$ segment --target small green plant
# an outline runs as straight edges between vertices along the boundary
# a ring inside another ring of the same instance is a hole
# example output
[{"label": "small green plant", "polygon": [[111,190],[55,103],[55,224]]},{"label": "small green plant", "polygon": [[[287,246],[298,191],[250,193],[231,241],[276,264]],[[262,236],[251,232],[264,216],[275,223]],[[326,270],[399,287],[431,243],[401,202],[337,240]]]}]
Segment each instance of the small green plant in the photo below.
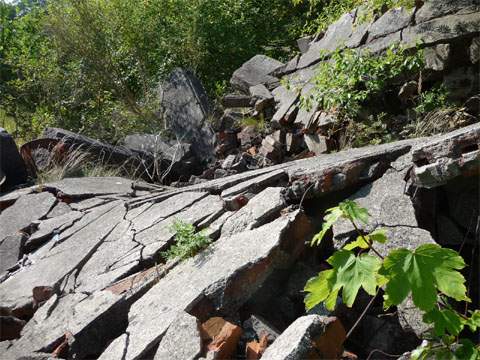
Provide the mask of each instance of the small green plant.
[{"label": "small green plant", "polygon": [[165,259],[169,260],[178,258],[182,260],[189,258],[195,255],[210,244],[211,240],[205,233],[204,231],[196,232],[196,228],[191,224],[176,219],[171,226],[171,230],[175,232],[175,244],[171,246],[168,250],[162,253],[162,255]]},{"label": "small green plant", "polygon": [[315,101],[323,110],[335,111],[342,117],[354,118],[360,110],[362,104],[381,93],[392,80],[409,73],[417,73],[423,66],[423,58],[420,51],[410,54],[403,48],[393,45],[381,56],[371,54],[367,52],[361,53],[351,49],[338,49],[332,55],[330,60],[321,62],[313,79],[314,88],[307,96],[302,98],[303,105],[309,107]]},{"label": "small green plant", "polygon": [[242,127],[253,126],[254,126],[257,131],[265,131],[266,129],[266,124],[265,120],[263,116],[258,117],[260,118],[248,117],[246,117],[241,120],[240,123]]},{"label": "small green plant", "polygon": [[417,104],[414,110],[417,116],[421,116],[433,111],[451,106],[452,104],[449,100],[449,93],[447,88],[442,84],[433,88],[420,94],[418,99]]},{"label": "small green plant", "polygon": [[[333,254],[327,261],[331,267],[308,281],[304,290],[308,293],[305,299],[306,308],[310,309],[323,302],[328,310],[334,310],[340,292],[346,306],[351,308],[361,287],[370,295],[376,296],[382,287],[384,291],[384,309],[400,304],[411,294],[414,305],[424,313],[423,319],[425,323],[434,325],[431,337],[412,353],[412,359],[478,359],[480,355],[480,346],[474,344],[468,339],[458,338],[466,326],[474,333],[480,326],[480,310],[470,311],[468,315],[457,312],[450,304],[449,298],[459,301],[470,302],[465,284],[465,279],[459,271],[465,267],[464,259],[455,251],[432,244],[421,245],[413,251],[405,248],[396,249],[383,256],[374,248],[378,245],[386,243],[388,239],[384,230],[378,229],[369,234],[362,233],[359,229],[359,222],[367,224],[369,217],[367,209],[360,207],[356,202],[348,200],[335,207],[327,210],[321,231],[312,239],[312,245],[318,245],[332,226],[341,219],[349,220],[359,236],[355,240]],[[346,337],[352,333],[354,326]]]}]

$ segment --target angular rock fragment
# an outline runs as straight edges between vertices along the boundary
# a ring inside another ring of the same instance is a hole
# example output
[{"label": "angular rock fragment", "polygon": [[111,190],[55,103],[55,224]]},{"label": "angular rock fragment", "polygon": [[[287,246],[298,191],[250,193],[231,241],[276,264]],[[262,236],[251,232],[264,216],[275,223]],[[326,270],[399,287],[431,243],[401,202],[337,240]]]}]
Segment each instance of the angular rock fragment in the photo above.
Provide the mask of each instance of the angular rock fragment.
[{"label": "angular rock fragment", "polygon": [[410,25],[413,15],[414,9],[408,10],[403,7],[398,8],[393,8],[389,10],[384,14],[376,21],[369,27],[369,33],[367,43],[377,38],[382,37],[387,35],[398,31]]},{"label": "angular rock fragment", "polygon": [[296,91],[286,89],[283,85],[273,90],[274,99],[277,104],[277,110],[273,116],[271,121],[276,124],[280,124],[289,123],[295,119],[290,119],[293,107],[295,108],[294,104],[298,101],[299,95]]},{"label": "angular rock fragment", "polygon": [[7,236],[0,241],[0,274],[2,274],[6,271],[13,268],[15,266],[22,255],[22,249],[26,239],[27,238],[25,234],[16,234]]},{"label": "angular rock fragment", "polygon": [[[126,331],[129,335],[129,341],[125,350],[125,359],[139,359],[158,343],[180,310],[186,310],[194,314],[200,304],[211,303],[214,309],[226,311],[234,311],[246,301],[253,292],[277,266],[281,266],[286,254],[282,250],[291,246],[290,254],[296,254],[298,250],[293,249],[304,244],[298,239],[308,232],[307,228],[298,229],[295,224],[303,217],[298,213],[292,213],[260,228],[229,237],[222,237],[206,251],[180,264],[131,307],[129,314],[129,325]],[[115,342],[104,352],[117,351],[120,344]],[[262,238],[262,242],[257,242],[257,238]],[[296,255],[289,255],[291,260]]]},{"label": "angular rock fragment", "polygon": [[57,201],[53,194],[46,192],[42,192],[35,194],[29,194],[21,196],[16,200],[15,204],[3,211],[0,215],[0,241],[5,237],[16,233],[29,227],[34,221],[42,218],[48,214]]},{"label": "angular rock fragment", "polygon": [[[208,348],[207,358],[222,360],[227,360],[233,358],[236,352],[237,345],[243,332],[241,328],[221,318],[216,317],[211,319],[202,325],[208,341],[207,350]],[[214,320],[212,324],[212,320]]]},{"label": "angular rock fragment", "polygon": [[328,152],[328,146],[326,137],[316,134],[313,135],[309,134],[305,134],[304,137],[305,142],[309,150],[315,154],[318,155]]},{"label": "angular rock fragment", "polygon": [[309,358],[332,359],[339,359],[343,352],[343,344],[346,333],[338,319],[325,317],[316,315],[309,315],[299,318],[292,324],[277,338],[273,344],[269,346],[262,357],[262,360],[275,360],[279,359],[300,360]]},{"label": "angular rock fragment", "polygon": [[250,96],[242,94],[228,94],[222,98],[222,104],[224,108],[240,108],[249,107],[251,104],[252,99]]},{"label": "angular rock fragment", "polygon": [[202,354],[202,340],[200,332],[200,323],[196,318],[184,312],[180,312],[176,318],[175,318],[162,339],[155,355],[154,360],[195,360]]},{"label": "angular rock fragment", "polygon": [[279,79],[271,75],[273,73],[284,65],[283,63],[264,55],[257,55],[242,65],[242,67],[236,70],[233,74],[230,82],[234,88],[246,94],[249,92],[249,88],[256,85],[261,84],[265,85],[268,89],[278,85]]},{"label": "angular rock fragment", "polygon": [[275,139],[275,137],[271,135],[267,135],[262,141],[262,145],[259,152],[262,156],[274,163],[279,163],[282,161],[284,153],[283,150],[283,144]]},{"label": "angular rock fragment", "polygon": [[265,336],[260,338],[259,342],[255,341],[250,341],[252,342],[247,343],[246,350],[246,359],[249,360],[257,360],[261,358],[266,349],[268,345],[267,337]]},{"label": "angular rock fragment", "polygon": [[60,296],[56,295],[44,304],[22,330],[21,338],[14,343],[5,354],[7,359],[16,358],[20,356],[39,351],[52,352],[67,332],[71,334],[72,339],[69,343],[69,356],[81,359],[93,356],[103,349],[109,339],[125,325],[126,313],[125,303],[122,298],[109,292],[98,292],[91,295],[77,293]]},{"label": "angular rock fragment", "polygon": [[451,55],[451,44],[440,44],[435,46],[426,48],[424,51],[425,63],[425,68],[430,69],[436,71],[444,71],[448,67]]},{"label": "angular rock fragment", "polygon": [[263,111],[274,104],[274,98],[270,91],[263,84],[259,84],[254,86],[250,87],[249,91],[251,96],[254,103],[255,110],[258,112],[262,112]]},{"label": "angular rock fragment", "polygon": [[431,188],[446,184],[446,182],[462,175],[467,176],[479,175],[480,169],[480,125],[477,123],[441,136],[434,137],[426,143],[421,143],[412,150],[412,155],[415,166],[413,170],[413,176],[415,184],[422,187]]},{"label": "angular rock fragment", "polygon": [[273,325],[269,324],[267,320],[263,319],[260,315],[251,315],[249,319],[245,321],[243,325],[246,330],[252,330],[259,339],[264,338],[267,340],[267,343],[272,343],[280,335],[280,331],[276,329]]},{"label": "angular rock fragment", "polygon": [[222,236],[228,235],[229,236],[246,230],[250,230],[259,227],[279,214],[280,210],[286,207],[286,202],[283,196],[283,188],[276,187],[278,188],[267,188],[251,199],[247,204],[225,221],[222,228]]}]

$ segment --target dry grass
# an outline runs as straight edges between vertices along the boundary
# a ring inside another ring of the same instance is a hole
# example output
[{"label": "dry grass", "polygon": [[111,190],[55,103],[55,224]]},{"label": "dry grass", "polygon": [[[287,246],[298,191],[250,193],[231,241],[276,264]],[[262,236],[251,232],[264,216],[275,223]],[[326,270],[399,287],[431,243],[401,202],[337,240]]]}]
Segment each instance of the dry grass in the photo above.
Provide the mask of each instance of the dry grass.
[{"label": "dry grass", "polygon": [[51,153],[46,164],[37,174],[37,184],[44,184],[70,177],[108,177],[125,175],[122,167],[109,165],[102,161],[98,161],[98,159],[93,159],[91,155],[78,148],[69,152],[60,161],[56,159],[53,153]]}]

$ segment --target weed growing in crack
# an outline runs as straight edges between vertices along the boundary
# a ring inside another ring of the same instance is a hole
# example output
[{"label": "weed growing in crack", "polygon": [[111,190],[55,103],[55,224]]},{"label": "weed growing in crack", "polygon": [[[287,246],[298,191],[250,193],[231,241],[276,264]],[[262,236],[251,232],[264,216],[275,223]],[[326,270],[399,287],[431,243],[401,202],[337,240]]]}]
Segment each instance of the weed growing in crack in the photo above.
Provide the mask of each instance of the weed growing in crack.
[{"label": "weed growing in crack", "polygon": [[205,231],[196,232],[196,228],[191,224],[179,220],[175,220],[170,229],[175,232],[175,244],[170,247],[171,248],[161,254],[166,260],[170,260],[178,258],[182,260],[195,256],[200,251],[205,248],[210,244],[211,240],[205,233]]}]

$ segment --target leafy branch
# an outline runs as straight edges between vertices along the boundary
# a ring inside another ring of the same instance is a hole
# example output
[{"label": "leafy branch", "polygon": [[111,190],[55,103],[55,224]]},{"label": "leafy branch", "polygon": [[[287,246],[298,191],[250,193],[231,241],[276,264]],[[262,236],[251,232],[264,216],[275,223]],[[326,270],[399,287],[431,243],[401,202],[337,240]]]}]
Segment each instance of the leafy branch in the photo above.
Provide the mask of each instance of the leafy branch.
[{"label": "leafy branch", "polygon": [[[426,359],[432,356],[448,359],[466,358],[471,359],[480,358],[480,347],[467,339],[457,338],[466,326],[474,333],[480,326],[480,310],[470,312],[469,316],[464,316],[450,306],[448,299],[469,302],[465,280],[460,271],[466,266],[464,260],[456,251],[433,244],[424,244],[413,250],[402,248],[390,251],[384,258],[374,247],[374,243],[385,244],[388,240],[386,233],[383,229],[378,229],[366,235],[361,232],[358,226],[358,221],[367,225],[369,216],[367,209],[360,207],[355,201],[347,200],[335,207],[327,210],[321,231],[311,240],[311,245],[319,245],[333,225],[341,219],[349,221],[359,236],[355,240],[334,253],[327,261],[332,268],[321,272],[307,282],[304,290],[308,293],[305,299],[306,308],[309,310],[322,302],[328,310],[333,311],[340,293],[344,304],[351,308],[361,287],[370,295],[376,297],[380,290],[384,289],[384,308],[399,305],[411,296],[415,306],[424,312],[423,321],[433,325],[433,341],[426,342],[412,353],[412,359]],[[348,334],[350,335],[366,313],[373,302],[372,300]]]}]

